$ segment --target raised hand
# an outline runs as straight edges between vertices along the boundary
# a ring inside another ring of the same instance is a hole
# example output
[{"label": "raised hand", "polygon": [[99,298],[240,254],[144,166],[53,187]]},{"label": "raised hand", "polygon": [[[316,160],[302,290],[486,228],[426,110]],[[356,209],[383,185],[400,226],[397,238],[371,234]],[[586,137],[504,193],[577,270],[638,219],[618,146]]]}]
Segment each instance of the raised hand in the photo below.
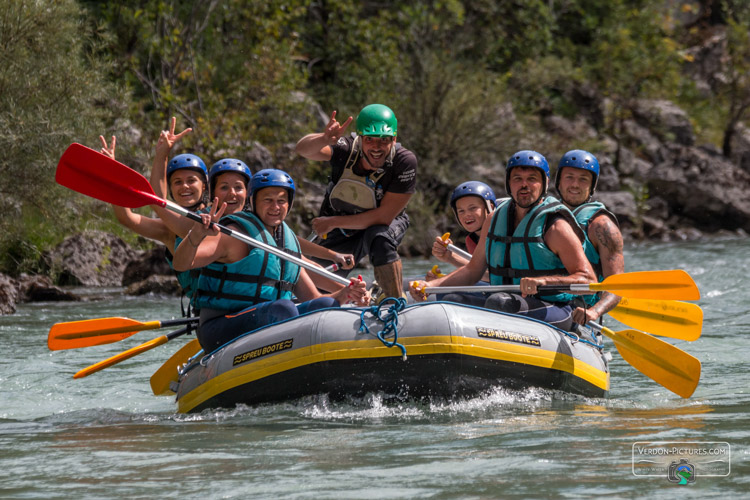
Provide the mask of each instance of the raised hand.
[{"label": "raised hand", "polygon": [[116,138],[113,134],[112,139],[111,147],[108,147],[106,139],[101,135],[99,137],[102,143],[102,147],[100,151],[103,154],[107,156],[113,160],[115,160]]},{"label": "raised hand", "polygon": [[330,119],[323,134],[327,144],[332,145],[336,144],[340,137],[344,134],[346,129],[353,120],[352,116],[349,116],[347,120],[341,125],[336,119],[336,111],[333,111]]},{"label": "raised hand", "polygon": [[176,121],[176,117],[172,117],[169,130],[165,130],[161,131],[156,147],[157,153],[160,153],[168,155],[174,145],[186,135],[192,131],[192,128],[188,128],[177,134],[175,134]]}]

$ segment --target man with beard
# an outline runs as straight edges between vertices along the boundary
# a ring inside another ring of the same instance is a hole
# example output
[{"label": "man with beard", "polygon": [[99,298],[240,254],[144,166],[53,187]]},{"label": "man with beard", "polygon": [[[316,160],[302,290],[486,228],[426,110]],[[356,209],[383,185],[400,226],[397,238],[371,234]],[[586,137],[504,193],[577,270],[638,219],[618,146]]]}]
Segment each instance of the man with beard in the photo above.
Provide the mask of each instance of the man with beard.
[{"label": "man with beard", "polygon": [[[571,210],[586,236],[584,244],[584,252],[600,281],[609,276],[624,272],[623,239],[615,215],[608,211],[601,202],[591,201],[597,184],[600,168],[597,158],[589,152],[581,150],[570,150],[560,160],[556,174],[555,186],[563,203]],[[582,296],[582,304],[573,311],[573,318],[576,323],[583,324],[596,320],[618,305],[620,298],[608,292],[603,292],[599,294]]]},{"label": "man with beard", "polygon": [[[356,134],[344,135],[346,129],[353,119],[349,117],[342,125],[338,122],[334,111],[324,131],[307,135],[297,142],[296,152],[309,160],[329,161],[332,168],[328,186],[320,212],[320,216],[312,220],[312,227],[317,236],[314,242],[341,254],[352,254],[356,264],[367,254],[374,267],[375,279],[383,291],[383,297],[403,297],[402,264],[398,252],[398,248],[409,225],[409,220],[405,209],[416,188],[417,159],[413,153],[396,142],[397,134],[397,118],[390,108],[381,104],[370,104],[361,110],[356,120]],[[350,270],[343,269],[338,272],[346,277]]]},{"label": "man with beard", "polygon": [[[443,299],[462,302],[535,318],[566,330],[573,330],[576,326],[572,318],[572,302],[575,296],[569,293],[538,294],[538,287],[545,285],[568,285],[595,282],[595,274],[583,251],[584,234],[567,208],[553,197],[547,195],[549,180],[549,167],[545,157],[534,151],[524,150],[516,153],[509,160],[506,167],[506,191],[512,198],[500,203],[490,219],[486,221],[482,229],[479,242],[470,262],[447,276],[430,282],[430,286],[457,286],[475,284],[489,268],[491,285],[520,284],[520,293],[501,292],[490,295],[483,303],[481,298],[467,299],[466,295],[448,294]],[[410,291],[416,300],[424,299],[424,295],[419,292],[426,283],[420,282]]]}]

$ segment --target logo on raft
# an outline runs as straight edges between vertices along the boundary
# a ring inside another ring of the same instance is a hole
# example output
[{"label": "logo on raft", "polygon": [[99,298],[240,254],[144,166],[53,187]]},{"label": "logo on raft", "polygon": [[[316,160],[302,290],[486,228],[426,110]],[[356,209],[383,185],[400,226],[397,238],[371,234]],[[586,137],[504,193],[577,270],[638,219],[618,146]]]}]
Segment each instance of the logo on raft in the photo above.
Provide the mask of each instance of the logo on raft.
[{"label": "logo on raft", "polygon": [[530,335],[524,335],[512,332],[477,326],[476,329],[478,336],[488,338],[513,342],[536,346],[541,346],[541,343],[538,337]]},{"label": "logo on raft", "polygon": [[233,362],[233,367],[244,362],[264,356],[292,348],[293,344],[293,339],[288,339],[261,347],[252,350],[235,356]]}]

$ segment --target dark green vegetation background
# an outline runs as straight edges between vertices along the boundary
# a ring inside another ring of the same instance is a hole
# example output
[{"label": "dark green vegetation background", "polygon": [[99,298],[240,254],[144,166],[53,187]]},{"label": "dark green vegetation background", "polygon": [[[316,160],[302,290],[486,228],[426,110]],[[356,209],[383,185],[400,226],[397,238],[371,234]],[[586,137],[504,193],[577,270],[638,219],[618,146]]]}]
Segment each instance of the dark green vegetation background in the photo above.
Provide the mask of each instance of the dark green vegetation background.
[{"label": "dark green vegetation background", "polygon": [[[239,156],[259,143],[269,150],[276,166],[291,171],[304,191],[306,182],[325,182],[325,165],[306,162],[293,155],[293,143],[305,133],[322,130],[318,104],[326,114],[335,108],[341,116],[355,115],[365,103],[385,102],[398,113],[400,140],[420,157],[419,190],[409,207],[415,229],[449,227],[453,223],[444,203],[451,187],[464,180],[469,168],[485,164],[501,180],[504,158],[522,146],[548,152],[578,147],[597,152],[597,140],[573,144],[562,143],[553,136],[538,133],[543,116],[588,116],[600,133],[617,139],[633,98],[668,98],[689,113],[699,143],[713,144],[730,157],[732,139],[750,104],[750,8],[745,0],[659,1],[617,0],[412,1],[284,0],[126,1],[122,2],[6,0],[0,17],[0,272],[36,271],[41,252],[79,229],[102,229],[115,232],[134,244],[138,239],[117,226],[107,206],[54,185],[56,161],[72,141],[98,148],[98,135],[118,136],[118,159],[145,173],[149,170],[155,140],[172,115],[178,117],[178,128],[195,128],[175,152],[194,151],[211,163],[224,156]],[[725,30],[728,42],[721,77],[708,93],[698,91],[683,69],[692,58],[686,50],[712,37],[717,28]],[[431,236],[412,229],[404,247],[406,251],[427,251]],[[607,99],[607,114],[590,117],[585,94]],[[302,234],[312,214],[300,203],[292,221]]]}]

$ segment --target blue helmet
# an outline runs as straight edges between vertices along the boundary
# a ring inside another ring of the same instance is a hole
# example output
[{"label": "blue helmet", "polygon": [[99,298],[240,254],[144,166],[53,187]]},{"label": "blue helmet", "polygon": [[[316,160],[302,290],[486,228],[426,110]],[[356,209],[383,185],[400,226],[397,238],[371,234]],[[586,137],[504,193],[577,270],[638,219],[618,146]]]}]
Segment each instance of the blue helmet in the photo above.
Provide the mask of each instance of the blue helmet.
[{"label": "blue helmet", "polygon": [[184,169],[188,169],[196,171],[202,174],[207,184],[208,178],[208,170],[203,160],[195,154],[181,154],[174,157],[168,162],[166,174],[168,180],[175,171]]},{"label": "blue helmet", "polygon": [[542,198],[546,193],[548,188],[550,176],[550,171],[548,163],[544,156],[537,152],[529,150],[522,150],[512,155],[509,159],[506,166],[506,192],[511,196],[509,184],[510,173],[513,168],[521,166],[537,168],[543,171],[543,185]]},{"label": "blue helmet", "polygon": [[225,158],[216,162],[211,168],[209,174],[209,178],[212,196],[215,186],[216,178],[220,175],[227,172],[235,172],[244,176],[246,188],[249,186],[252,176],[252,174],[248,166],[240,160],[231,158]]},{"label": "blue helmet", "polygon": [[193,154],[181,154],[172,158],[167,164],[166,177],[168,186],[172,174],[176,171],[186,169],[195,171],[201,174],[204,185],[204,202],[208,192],[208,171],[204,162],[201,158]]},{"label": "blue helmet", "polygon": [[583,150],[571,150],[564,154],[560,160],[558,166],[556,173],[555,187],[559,190],[560,174],[563,167],[578,168],[592,173],[592,181],[589,195],[589,199],[594,193],[600,172],[600,167],[597,158],[592,154]]},{"label": "blue helmet", "polygon": [[254,202],[254,196],[256,192],[264,188],[271,187],[281,187],[287,189],[289,200],[289,208],[291,209],[296,189],[292,177],[284,171],[276,169],[263,169],[256,173],[252,176],[249,199]]},{"label": "blue helmet", "polygon": [[478,181],[468,181],[461,184],[453,190],[450,200],[450,205],[458,219],[456,208],[456,202],[461,198],[468,196],[476,196],[482,198],[486,202],[488,214],[494,210],[496,203],[496,197],[493,190],[485,183]]}]

